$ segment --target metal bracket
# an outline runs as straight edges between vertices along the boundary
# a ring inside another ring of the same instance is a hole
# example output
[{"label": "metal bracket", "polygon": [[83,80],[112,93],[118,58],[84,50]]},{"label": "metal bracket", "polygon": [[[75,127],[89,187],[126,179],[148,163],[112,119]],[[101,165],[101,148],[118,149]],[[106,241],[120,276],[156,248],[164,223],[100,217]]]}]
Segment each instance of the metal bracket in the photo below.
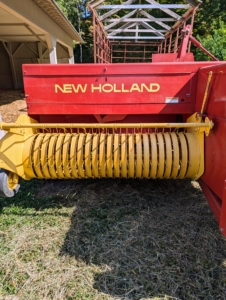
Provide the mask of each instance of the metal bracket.
[{"label": "metal bracket", "polygon": [[[187,123],[197,123],[197,127],[187,129],[191,132],[202,133],[204,132],[206,136],[209,136],[211,130],[214,126],[214,124],[207,116],[203,122],[203,117],[198,113],[196,113],[187,119]],[[205,122],[206,126],[203,126]],[[202,126],[199,125],[202,124]]]}]

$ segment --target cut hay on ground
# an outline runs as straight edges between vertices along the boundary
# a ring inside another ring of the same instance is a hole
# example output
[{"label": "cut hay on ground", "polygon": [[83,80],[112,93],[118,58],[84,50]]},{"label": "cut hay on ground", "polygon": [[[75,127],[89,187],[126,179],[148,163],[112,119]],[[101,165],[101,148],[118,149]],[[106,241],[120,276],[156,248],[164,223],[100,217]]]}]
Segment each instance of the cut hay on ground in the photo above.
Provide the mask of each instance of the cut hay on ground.
[{"label": "cut hay on ground", "polygon": [[0,299],[32,299],[56,299],[113,300],[185,299],[222,300],[226,299],[226,242],[220,233],[216,222],[197,183],[189,180],[178,181],[166,180],[130,180],[42,181],[34,180],[30,182],[24,182],[18,195],[12,199],[0,199]]}]

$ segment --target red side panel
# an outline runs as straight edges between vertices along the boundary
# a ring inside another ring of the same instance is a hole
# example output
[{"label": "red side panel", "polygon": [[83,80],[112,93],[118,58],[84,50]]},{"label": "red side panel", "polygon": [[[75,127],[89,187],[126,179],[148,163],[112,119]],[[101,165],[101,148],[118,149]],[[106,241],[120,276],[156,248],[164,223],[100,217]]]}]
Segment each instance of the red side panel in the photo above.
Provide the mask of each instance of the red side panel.
[{"label": "red side panel", "polygon": [[[168,53],[164,54],[152,54],[152,61],[153,63],[162,62],[175,62],[177,61],[178,53]],[[194,54],[190,52],[188,53],[186,53],[185,57],[183,59],[184,62],[194,62]]]},{"label": "red side panel", "polygon": [[123,64],[94,64],[72,65],[24,65],[23,69],[25,92],[27,96],[28,111],[29,115],[69,115],[122,114],[186,114],[192,114],[195,110],[195,102],[197,82],[197,73],[200,67],[211,65],[211,62],[200,62],[194,63],[189,63]]},{"label": "red side panel", "polygon": [[197,101],[196,106],[196,111],[200,111],[202,104],[209,74],[212,70],[213,75],[209,90],[205,112],[210,119],[214,122],[214,127],[209,136],[205,141],[205,172],[200,182],[204,192],[214,212],[217,219],[222,223],[222,221],[226,221],[222,219],[226,212],[226,198],[224,195],[224,183],[226,179],[226,105],[226,64],[220,64],[222,65],[208,67],[200,69],[198,76]]}]

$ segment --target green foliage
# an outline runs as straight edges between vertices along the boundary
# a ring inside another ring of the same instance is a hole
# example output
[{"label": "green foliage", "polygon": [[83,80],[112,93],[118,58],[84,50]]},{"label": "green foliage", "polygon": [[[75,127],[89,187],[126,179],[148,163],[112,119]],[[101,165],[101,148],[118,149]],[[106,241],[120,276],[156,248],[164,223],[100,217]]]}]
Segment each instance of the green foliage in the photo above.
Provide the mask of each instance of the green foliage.
[{"label": "green foliage", "polygon": [[226,0],[214,0],[216,1],[208,0],[202,0],[203,2],[196,14],[194,31],[195,35],[206,36],[212,32],[213,30],[218,28],[218,24],[214,21],[220,17],[221,17],[222,21],[226,22],[226,17],[225,13],[226,9]]},{"label": "green foliage", "polygon": [[[220,19],[222,18],[218,18],[218,20],[213,22],[213,28],[214,28],[211,33],[206,36],[202,37],[199,36],[197,37],[204,47],[220,60],[226,60],[226,27],[225,23]],[[196,59],[199,60],[210,60],[210,56],[209,58],[205,53],[198,49],[196,51]]]},{"label": "green foliage", "polygon": [[75,60],[76,63],[82,62],[84,63],[93,62],[93,46],[92,23],[92,17],[90,13],[87,8],[87,3],[90,1],[84,0],[55,0],[61,9],[75,28],[83,38],[86,44],[79,46],[77,45],[74,50]]},{"label": "green foliage", "polygon": [[[205,48],[206,48],[221,60],[226,58],[225,49],[226,37],[225,39],[226,9],[226,0],[203,0],[203,2],[196,14],[194,30],[194,36],[202,42]],[[93,34],[92,17],[87,7],[87,3],[91,0],[56,0],[57,3],[78,32],[80,33],[86,43],[81,46],[76,45],[74,52],[76,62],[93,62]],[[201,60],[206,60],[209,58],[199,50],[195,50],[196,59]],[[184,3],[184,0],[177,1],[175,0],[156,0],[162,4],[167,4]],[[109,1],[105,1],[105,3],[114,4],[124,3],[125,0],[113,0]],[[155,10],[149,12],[156,17],[161,17],[161,11]],[[113,16],[117,18],[121,16],[122,12],[119,11]],[[181,15],[182,11],[175,11]],[[146,3],[145,0],[141,0],[141,3]]]}]

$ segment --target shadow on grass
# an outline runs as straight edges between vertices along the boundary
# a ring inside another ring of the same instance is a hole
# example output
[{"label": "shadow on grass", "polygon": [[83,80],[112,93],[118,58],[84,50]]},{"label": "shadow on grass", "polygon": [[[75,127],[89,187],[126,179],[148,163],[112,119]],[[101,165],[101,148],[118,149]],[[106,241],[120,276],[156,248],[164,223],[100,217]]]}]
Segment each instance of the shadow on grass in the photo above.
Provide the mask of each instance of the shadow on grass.
[{"label": "shadow on grass", "polygon": [[[0,214],[3,208],[4,208],[13,206],[23,208],[21,209],[32,208],[36,211],[42,211],[47,209],[52,208],[73,207],[76,202],[81,189],[85,186],[85,181],[78,184],[73,180],[57,180],[38,180],[34,179],[30,181],[26,181],[22,180],[21,185],[19,192],[15,197],[9,198],[0,198]],[[10,210],[10,214],[17,214],[21,215],[21,211],[17,212],[17,210],[13,211]],[[24,214],[27,215],[27,212]]]},{"label": "shadow on grass", "polygon": [[30,182],[23,182],[21,189],[17,196],[11,199],[0,199],[0,212],[3,207],[10,208],[10,214],[22,215],[31,213],[25,208],[32,208],[36,211],[46,211],[55,214],[56,210],[49,210],[49,208],[75,207],[71,219],[71,225],[60,251],[60,256],[67,256],[74,257],[76,261],[80,261],[93,270],[94,282],[93,287],[100,292],[119,299],[149,299],[153,297],[163,297],[167,295],[176,299],[226,299],[226,242],[220,233],[216,222],[197,183],[186,180],[181,181],[163,180],[113,180],[57,181],[46,181],[34,180]]},{"label": "shadow on grass", "polygon": [[101,267],[102,272],[94,274],[94,289],[119,299],[140,299],[168,295],[177,299],[226,299],[226,272],[223,263],[226,259],[226,242],[219,232],[217,224],[197,183],[192,183],[187,180],[183,181],[147,180],[120,180],[114,181],[104,180],[102,181],[89,181],[85,189],[81,189],[71,221],[71,226],[61,250],[60,255],[68,255],[80,260],[89,265],[95,265]]}]

